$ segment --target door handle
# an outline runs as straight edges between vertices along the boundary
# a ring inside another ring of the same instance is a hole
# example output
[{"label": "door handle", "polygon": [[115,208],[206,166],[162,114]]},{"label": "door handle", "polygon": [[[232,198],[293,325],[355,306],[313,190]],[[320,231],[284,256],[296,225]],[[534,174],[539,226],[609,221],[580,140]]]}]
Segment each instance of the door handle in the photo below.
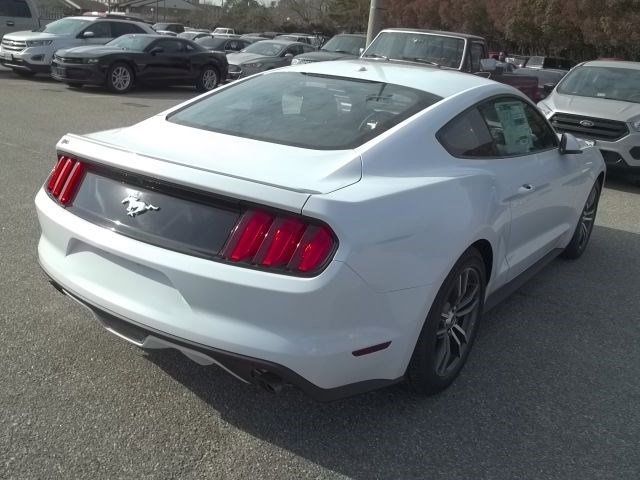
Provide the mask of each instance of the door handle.
[{"label": "door handle", "polygon": [[534,186],[530,184],[524,184],[518,189],[518,193],[520,194],[524,194],[531,193],[535,191],[535,186]]},{"label": "door handle", "polygon": [[8,20],[7,22],[6,20],[6,26],[12,27],[15,26],[15,22],[13,21]]}]

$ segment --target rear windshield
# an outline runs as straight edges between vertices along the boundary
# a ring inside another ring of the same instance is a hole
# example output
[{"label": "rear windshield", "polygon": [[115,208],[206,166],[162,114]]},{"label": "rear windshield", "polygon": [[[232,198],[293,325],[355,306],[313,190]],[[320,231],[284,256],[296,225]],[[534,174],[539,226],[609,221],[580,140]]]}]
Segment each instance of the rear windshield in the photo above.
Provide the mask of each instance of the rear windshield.
[{"label": "rear windshield", "polygon": [[377,136],[413,115],[439,101],[441,97],[419,90],[393,84],[294,72],[280,72],[254,77],[211,95],[169,116],[168,120],[178,124],[235,136],[312,149],[335,150],[354,148]]},{"label": "rear windshield", "polygon": [[614,67],[599,67],[585,66],[576,68],[569,73],[560,84],[557,89],[558,93],[564,94],[640,103],[640,70],[634,69]]}]

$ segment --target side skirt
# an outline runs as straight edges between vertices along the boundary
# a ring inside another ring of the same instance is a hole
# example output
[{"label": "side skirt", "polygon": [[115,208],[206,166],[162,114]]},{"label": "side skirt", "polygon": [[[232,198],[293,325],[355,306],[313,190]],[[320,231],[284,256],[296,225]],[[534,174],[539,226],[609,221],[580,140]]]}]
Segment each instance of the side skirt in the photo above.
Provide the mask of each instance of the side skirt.
[{"label": "side skirt", "polygon": [[489,311],[505,300],[538,273],[547,265],[562,253],[565,250],[561,248],[556,248],[550,252],[541,259],[518,276],[491,294],[485,301],[484,310],[485,313]]}]

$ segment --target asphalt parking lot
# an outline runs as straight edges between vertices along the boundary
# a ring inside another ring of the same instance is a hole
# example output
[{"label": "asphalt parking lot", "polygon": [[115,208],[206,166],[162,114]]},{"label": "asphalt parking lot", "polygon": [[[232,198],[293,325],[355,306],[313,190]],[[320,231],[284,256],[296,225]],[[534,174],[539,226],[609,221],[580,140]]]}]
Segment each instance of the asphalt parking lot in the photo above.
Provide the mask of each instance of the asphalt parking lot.
[{"label": "asphalt parking lot", "polygon": [[75,91],[45,78],[23,79],[0,67],[0,478],[30,479],[41,478],[319,479],[323,478],[474,479],[638,479],[640,467],[640,188],[619,177],[610,178],[603,194],[597,225],[585,256],[577,262],[556,261],[485,318],[468,364],[458,381],[443,394],[430,398],[413,397],[400,386],[329,404],[319,404],[292,390],[275,397],[238,381],[220,370],[198,366],[179,354],[148,354],[103,331],[84,309],[58,293],[46,281],[37,264],[36,248],[39,231],[33,199],[55,161],[55,143],[65,132],[83,133],[131,124],[197,94],[190,88],[147,89],[116,97],[94,87]]}]

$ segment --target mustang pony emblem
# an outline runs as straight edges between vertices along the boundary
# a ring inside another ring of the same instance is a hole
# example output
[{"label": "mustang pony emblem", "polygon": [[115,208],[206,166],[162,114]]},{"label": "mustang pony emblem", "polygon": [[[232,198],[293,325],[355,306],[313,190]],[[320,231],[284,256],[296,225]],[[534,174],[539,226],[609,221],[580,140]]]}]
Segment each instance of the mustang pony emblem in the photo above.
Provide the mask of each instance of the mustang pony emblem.
[{"label": "mustang pony emblem", "polygon": [[131,194],[122,200],[122,204],[128,204],[126,211],[128,216],[134,217],[147,211],[152,210],[156,211],[160,208],[149,204],[139,199],[140,194],[136,192]]}]

